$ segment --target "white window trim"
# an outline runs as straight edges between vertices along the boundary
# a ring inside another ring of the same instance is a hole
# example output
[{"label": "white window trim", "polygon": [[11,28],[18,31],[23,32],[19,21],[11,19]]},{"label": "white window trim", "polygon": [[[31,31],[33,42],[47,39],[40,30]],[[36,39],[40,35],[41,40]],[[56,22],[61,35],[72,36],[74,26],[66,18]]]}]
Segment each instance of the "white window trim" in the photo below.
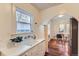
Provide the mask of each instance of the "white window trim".
[{"label": "white window trim", "polygon": [[19,8],[16,7],[16,12],[17,10],[23,13],[29,15],[27,16],[31,16],[31,22],[30,20],[31,24],[30,22],[31,27],[31,31],[29,32],[17,32],[17,20],[16,23],[16,34],[20,34],[27,33],[32,33],[33,31],[33,27],[32,26],[34,18],[32,14],[27,11],[23,9]]}]

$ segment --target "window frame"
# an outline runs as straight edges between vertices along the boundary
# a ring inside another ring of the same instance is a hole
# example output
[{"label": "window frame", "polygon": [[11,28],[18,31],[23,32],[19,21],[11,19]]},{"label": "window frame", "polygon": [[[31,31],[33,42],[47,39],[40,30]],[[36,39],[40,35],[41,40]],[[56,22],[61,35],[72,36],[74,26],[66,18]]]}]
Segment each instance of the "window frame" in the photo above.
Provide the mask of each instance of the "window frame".
[{"label": "window frame", "polygon": [[[16,33],[29,33],[33,32],[32,26],[33,20],[34,18],[32,14],[27,11],[25,11],[25,10],[20,8],[16,8],[16,11],[21,12],[19,13],[25,14],[29,16],[30,16],[30,23],[26,23],[26,24],[30,24],[30,31],[24,31],[26,32],[18,31],[17,28],[17,22],[19,22],[21,21],[17,21],[17,18],[16,21]],[[16,13],[16,12],[15,11],[15,13]]]}]

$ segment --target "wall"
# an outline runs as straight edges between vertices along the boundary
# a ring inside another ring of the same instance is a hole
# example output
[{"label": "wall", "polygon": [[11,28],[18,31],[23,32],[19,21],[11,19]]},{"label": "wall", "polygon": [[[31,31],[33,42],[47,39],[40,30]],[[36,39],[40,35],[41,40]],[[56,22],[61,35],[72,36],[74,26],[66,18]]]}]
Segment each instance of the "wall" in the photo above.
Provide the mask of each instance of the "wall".
[{"label": "wall", "polygon": [[[3,4],[4,3],[0,4],[0,20],[1,18],[0,23],[0,42],[1,40],[0,44],[0,48],[2,46],[3,47],[7,46],[3,43],[7,43],[7,42],[11,37],[11,35],[16,33],[16,13],[15,15],[16,11],[16,7],[17,7],[29,12],[30,13],[34,16],[33,25],[32,23],[33,31],[36,35],[38,39],[38,37],[40,32],[39,29],[40,15],[38,10],[30,4],[26,3],[28,4],[24,3],[26,4],[22,3],[24,4],[19,3],[18,5],[18,3],[14,4],[8,4],[10,3],[5,4],[7,3]],[[35,22],[37,22],[37,25],[35,25]]]},{"label": "wall", "polygon": [[[45,10],[41,11],[41,22],[39,23],[43,24],[47,24],[49,20],[50,20],[56,15],[60,14],[67,13],[72,16],[76,18],[77,18],[78,22],[79,20],[79,12],[78,14],[79,10],[78,6],[79,4],[75,3],[77,4],[62,4],[58,6],[52,7]],[[78,40],[79,43],[79,38]],[[78,36],[79,37],[79,33]],[[78,32],[79,32],[79,31],[78,30]],[[79,46],[78,45],[78,47],[79,47]],[[78,51],[78,53],[79,53],[79,52]]]},{"label": "wall", "polygon": [[[48,24],[48,21],[54,17],[54,16],[58,14],[67,13],[72,16],[76,17],[79,22],[78,16],[79,18],[79,12],[78,14],[79,10],[78,6],[79,4],[62,4],[58,6],[49,8],[40,12],[39,11],[38,12],[36,8],[29,4],[0,4],[0,20],[1,18],[0,23],[0,39],[3,44],[2,39],[4,41],[8,39],[9,39],[11,34],[16,33],[16,22],[15,17],[16,19],[15,14],[16,7],[17,7],[21,8],[33,14],[35,19],[34,18],[34,22],[38,22],[38,23],[36,26],[33,22],[33,28],[34,32],[38,35],[41,35],[38,37],[42,37],[40,36],[44,37],[43,33],[45,33],[41,31],[43,30],[43,24],[44,26],[47,22]],[[42,25],[40,25],[41,23]],[[40,26],[42,27],[39,27]]]},{"label": "wall", "polygon": [[11,4],[4,3],[6,4],[3,3],[1,4],[0,5],[0,44],[4,42],[2,41],[5,41],[10,38],[11,28]]},{"label": "wall", "polygon": [[65,29],[63,33],[65,34],[69,34],[70,32],[70,28],[66,25],[69,24],[70,26],[70,20],[69,16],[65,15],[63,17],[59,17],[57,16],[52,19],[51,18],[50,25],[50,34],[51,38],[55,38],[57,33],[61,33],[59,32],[60,24],[64,24],[64,27]]},{"label": "wall", "polygon": [[60,5],[46,9],[42,11],[41,12],[41,23],[45,24],[51,19],[55,16],[59,14],[68,13],[68,14],[77,18],[78,16],[78,12],[79,8],[77,7],[79,4],[60,4]]},{"label": "wall", "polygon": [[[12,8],[13,16],[12,20],[13,18],[12,22],[13,26],[12,24],[12,33],[16,33],[16,18],[15,20],[16,16],[16,13],[15,15],[16,9],[16,8],[20,8],[26,11],[34,16],[33,22],[32,25],[33,32],[38,36],[39,36],[39,28],[40,16],[39,11],[34,7],[30,4],[26,3],[28,4],[24,3],[26,4],[22,3],[18,3],[20,4],[13,4],[13,10]],[[34,23],[37,22],[37,24]]]}]

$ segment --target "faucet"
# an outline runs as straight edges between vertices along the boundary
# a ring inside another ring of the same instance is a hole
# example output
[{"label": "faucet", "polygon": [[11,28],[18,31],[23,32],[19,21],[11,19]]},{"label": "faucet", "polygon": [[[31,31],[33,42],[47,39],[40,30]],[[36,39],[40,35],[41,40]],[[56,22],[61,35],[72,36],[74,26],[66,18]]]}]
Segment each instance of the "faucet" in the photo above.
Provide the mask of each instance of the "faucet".
[{"label": "faucet", "polygon": [[32,34],[34,35],[29,35],[26,37],[25,35],[24,39],[30,38],[35,39],[36,39],[36,35]]}]

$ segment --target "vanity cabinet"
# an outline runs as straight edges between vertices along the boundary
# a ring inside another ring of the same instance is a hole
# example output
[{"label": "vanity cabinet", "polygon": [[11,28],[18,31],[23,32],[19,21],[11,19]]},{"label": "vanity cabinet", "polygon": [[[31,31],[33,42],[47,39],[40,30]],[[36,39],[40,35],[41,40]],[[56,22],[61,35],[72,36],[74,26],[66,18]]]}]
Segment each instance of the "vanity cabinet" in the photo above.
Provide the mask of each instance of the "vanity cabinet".
[{"label": "vanity cabinet", "polygon": [[41,42],[30,49],[23,54],[22,56],[44,56],[45,52],[45,41],[43,41]]}]

